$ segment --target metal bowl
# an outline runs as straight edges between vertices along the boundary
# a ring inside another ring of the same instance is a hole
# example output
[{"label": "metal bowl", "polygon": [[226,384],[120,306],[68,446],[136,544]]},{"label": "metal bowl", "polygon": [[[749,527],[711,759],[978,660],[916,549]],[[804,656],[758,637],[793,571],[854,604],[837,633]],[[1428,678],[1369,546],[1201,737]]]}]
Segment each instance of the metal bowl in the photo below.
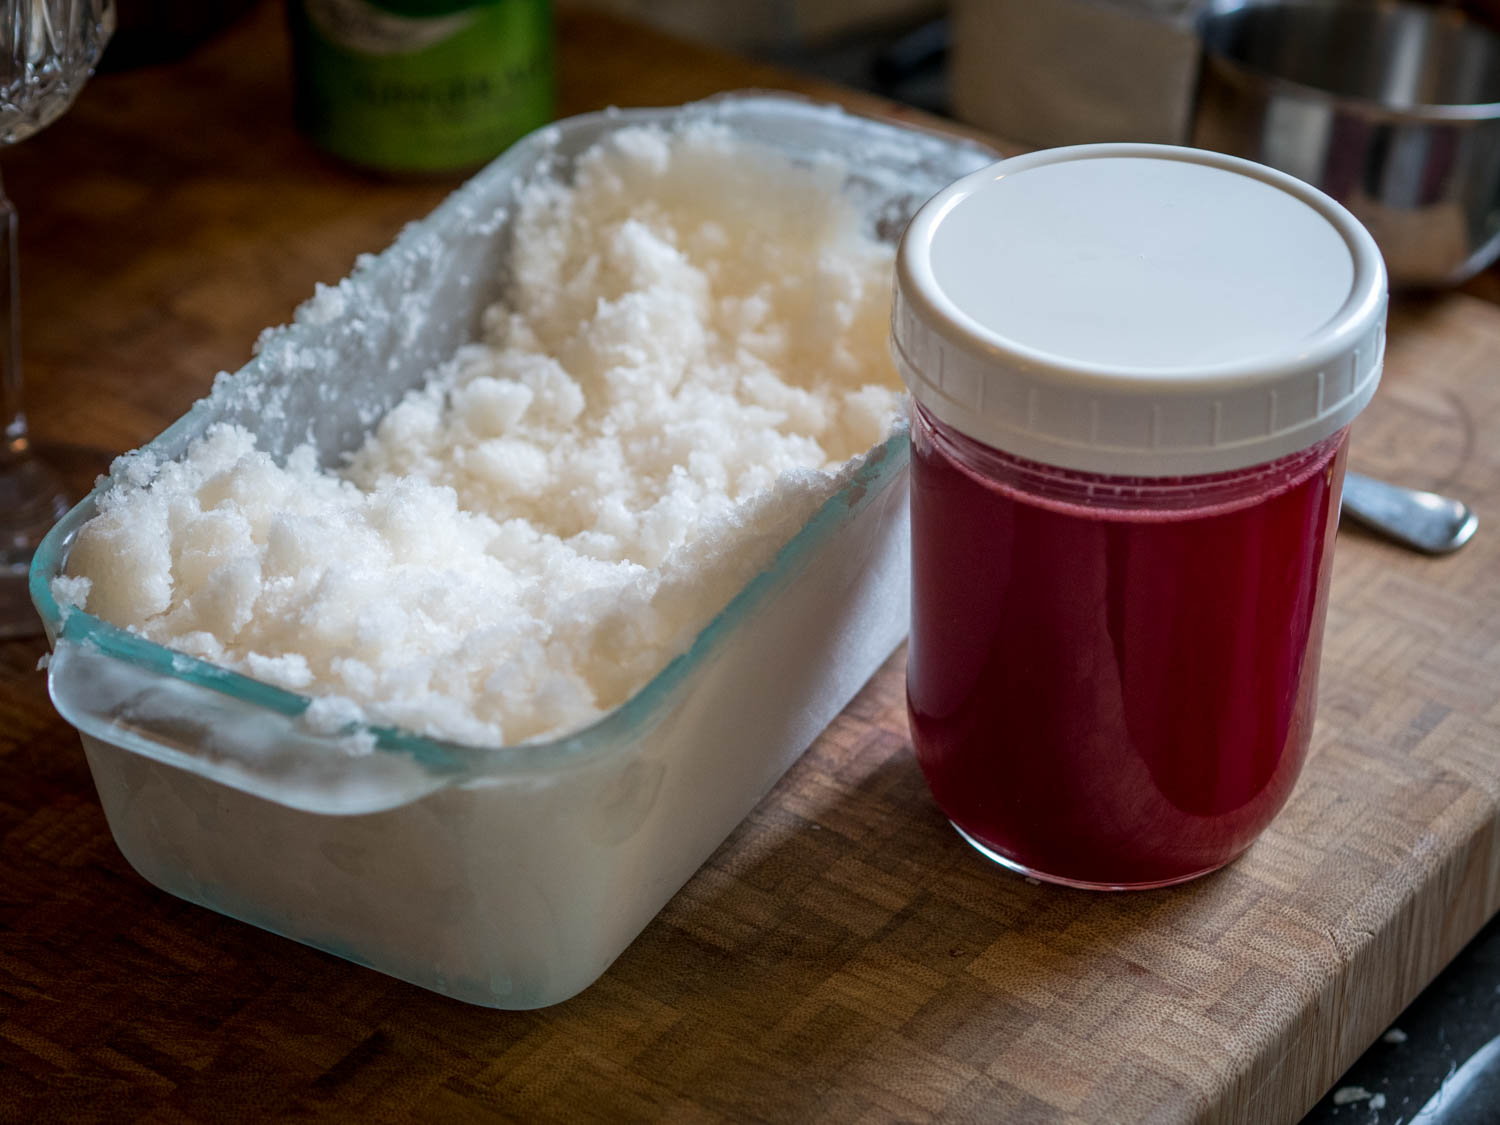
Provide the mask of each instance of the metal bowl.
[{"label": "metal bowl", "polygon": [[1409,288],[1457,285],[1500,256],[1500,39],[1453,12],[1385,0],[1221,0],[1207,11],[1200,26],[1204,49],[1193,135],[1194,145],[1250,158],[1298,176],[1338,199],[1366,224],[1384,253],[1393,286]]}]

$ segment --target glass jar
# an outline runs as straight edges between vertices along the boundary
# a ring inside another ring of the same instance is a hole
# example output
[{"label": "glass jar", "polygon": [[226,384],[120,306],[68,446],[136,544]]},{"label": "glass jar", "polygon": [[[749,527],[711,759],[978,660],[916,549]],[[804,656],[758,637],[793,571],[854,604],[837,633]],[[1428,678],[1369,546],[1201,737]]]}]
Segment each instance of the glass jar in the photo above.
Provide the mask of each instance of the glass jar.
[{"label": "glass jar", "polygon": [[[1245,850],[1285,801],[1308,749],[1347,430],[1275,462],[1226,473],[1159,479],[1070,472],[1008,456],[937,421],[918,405],[912,420],[913,617],[908,682],[910,723],[918,757],[937,802],[971,844],[1008,866],[1063,882],[1117,886],[1160,886],[1213,870]],[[978,571],[986,580],[957,583],[950,576]]]},{"label": "glass jar", "polygon": [[1376,389],[1383,343],[1386,276],[1370,236],[1337,204],[1297,181],[1233,158],[1159,146],[1099,145],[1032,154],[968,177],[934,198],[912,222],[898,256],[893,352],[912,393],[913,618],[908,663],[909,718],[916,754],[936,802],[970,844],[1003,866],[1045,880],[1099,890],[1165,886],[1215,870],[1247,849],[1287,800],[1308,750],[1349,423]]}]

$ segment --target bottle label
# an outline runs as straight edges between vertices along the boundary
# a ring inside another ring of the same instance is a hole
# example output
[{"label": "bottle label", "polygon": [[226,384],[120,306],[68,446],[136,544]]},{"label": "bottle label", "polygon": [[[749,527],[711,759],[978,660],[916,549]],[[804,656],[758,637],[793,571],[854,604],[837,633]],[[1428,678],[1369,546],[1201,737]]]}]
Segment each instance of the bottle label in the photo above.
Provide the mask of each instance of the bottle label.
[{"label": "bottle label", "polygon": [[553,92],[552,31],[548,0],[297,0],[290,7],[297,80],[297,106],[300,125],[317,143],[334,154],[360,164],[395,171],[441,171],[478,166],[551,117]]}]

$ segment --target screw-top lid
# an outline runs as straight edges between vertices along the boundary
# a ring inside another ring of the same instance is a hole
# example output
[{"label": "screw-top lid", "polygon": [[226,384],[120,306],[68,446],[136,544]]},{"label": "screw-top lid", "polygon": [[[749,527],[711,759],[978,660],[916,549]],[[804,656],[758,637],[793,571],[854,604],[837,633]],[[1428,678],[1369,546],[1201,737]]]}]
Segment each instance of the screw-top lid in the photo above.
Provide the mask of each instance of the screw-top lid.
[{"label": "screw-top lid", "polygon": [[1349,212],[1322,192],[1286,174],[1234,157],[1170,146],[1103,143],[1041,151],[1007,160],[958,180],[921,207],[903,236],[897,257],[892,349],[900,373],[916,399],[941,421],[982,442],[1021,457],[1065,468],[1132,476],[1194,475],[1251,466],[1303,449],[1344,427],[1372,397],[1382,369],[1387,282],[1384,264],[1372,237]]}]

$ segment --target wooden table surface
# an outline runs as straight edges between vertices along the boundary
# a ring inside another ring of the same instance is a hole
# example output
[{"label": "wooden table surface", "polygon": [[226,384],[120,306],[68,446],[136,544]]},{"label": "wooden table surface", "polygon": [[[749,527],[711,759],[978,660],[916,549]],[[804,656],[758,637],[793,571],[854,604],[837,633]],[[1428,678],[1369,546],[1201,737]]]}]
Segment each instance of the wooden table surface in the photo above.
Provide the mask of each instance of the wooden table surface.
[{"label": "wooden table surface", "polygon": [[[1351,531],[1340,534],[1314,753],[1288,808],[1242,862],[1184,889],[1104,897],[1035,886],[995,870],[963,845],[930,802],[906,740],[899,653],[596,986],[555,1009],[511,1014],[464,1006],[172,899],[138,879],[111,844],[76,737],[47,703],[38,641],[0,644],[0,1120],[199,1121],[359,1115],[371,1119],[1294,1121],[1500,905],[1500,377],[1500,309],[1469,295],[1396,306],[1384,387],[1355,432],[1356,466],[1470,498],[1487,524],[1471,547],[1447,560],[1418,559]],[[80,495],[115,453],[147,440],[247,356],[256,333],[430,208],[457,183],[372,180],[323,158],[291,131],[286,53],[276,5],[268,5],[184,64],[96,79],[67,118],[5,158],[6,185],[21,209],[30,412],[39,443]],[[750,84],[829,93],[815,84],[588,15],[561,19],[561,113],[615,104],[667,104]]]}]

